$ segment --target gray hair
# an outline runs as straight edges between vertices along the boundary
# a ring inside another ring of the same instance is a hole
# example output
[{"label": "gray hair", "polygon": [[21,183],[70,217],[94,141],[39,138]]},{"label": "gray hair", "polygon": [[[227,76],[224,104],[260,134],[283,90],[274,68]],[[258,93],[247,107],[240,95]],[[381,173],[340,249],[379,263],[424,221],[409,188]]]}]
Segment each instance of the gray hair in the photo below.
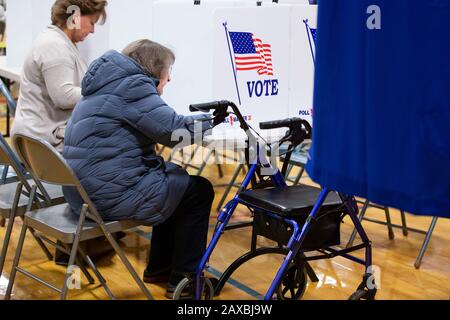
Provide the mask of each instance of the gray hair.
[{"label": "gray hair", "polygon": [[169,71],[169,67],[175,62],[175,55],[170,49],[156,42],[146,39],[138,40],[131,43],[122,51],[122,53],[136,61],[144,70],[148,75],[158,79],[161,79],[165,73]]}]

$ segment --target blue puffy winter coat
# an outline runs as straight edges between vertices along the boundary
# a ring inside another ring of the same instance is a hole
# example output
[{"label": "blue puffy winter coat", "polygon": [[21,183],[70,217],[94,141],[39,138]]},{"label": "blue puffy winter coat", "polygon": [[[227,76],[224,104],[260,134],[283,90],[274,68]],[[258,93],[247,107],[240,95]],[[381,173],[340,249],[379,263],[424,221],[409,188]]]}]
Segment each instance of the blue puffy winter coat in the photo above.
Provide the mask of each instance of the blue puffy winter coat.
[{"label": "blue puffy winter coat", "polygon": [[[115,51],[109,51],[91,65],[82,83],[82,93],[84,97],[76,107],[66,129],[64,156],[70,166],[74,171],[104,219],[109,220],[122,220],[131,219],[150,224],[160,223],[167,219],[178,205],[187,187],[189,177],[186,171],[171,163],[167,163],[155,153],[155,144],[160,143],[172,147],[178,143],[170,140],[175,130],[186,128],[192,135],[196,118],[180,116],[162,100],[157,91],[158,81],[146,74],[139,64],[132,59]],[[67,200],[75,210],[79,209],[82,203],[78,194],[72,189],[65,188],[65,195]],[[211,128],[211,121],[205,121],[202,126],[203,132]]]}]

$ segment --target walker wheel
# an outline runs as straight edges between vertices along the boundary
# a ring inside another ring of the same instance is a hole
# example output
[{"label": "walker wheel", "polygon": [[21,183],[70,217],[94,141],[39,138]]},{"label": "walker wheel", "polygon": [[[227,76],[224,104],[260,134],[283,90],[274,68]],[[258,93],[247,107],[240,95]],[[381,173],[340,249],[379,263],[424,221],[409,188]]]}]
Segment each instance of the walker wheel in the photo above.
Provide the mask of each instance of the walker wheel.
[{"label": "walker wheel", "polygon": [[303,264],[301,265],[294,265],[289,268],[280,285],[277,292],[277,300],[298,300],[302,298],[306,290],[307,282],[307,274]]},{"label": "walker wheel", "polygon": [[[173,300],[179,300],[194,299],[195,295],[195,279],[188,278],[184,278],[178,285],[174,291]],[[201,300],[212,300],[214,296],[214,288],[210,279],[202,277],[202,289]]]}]

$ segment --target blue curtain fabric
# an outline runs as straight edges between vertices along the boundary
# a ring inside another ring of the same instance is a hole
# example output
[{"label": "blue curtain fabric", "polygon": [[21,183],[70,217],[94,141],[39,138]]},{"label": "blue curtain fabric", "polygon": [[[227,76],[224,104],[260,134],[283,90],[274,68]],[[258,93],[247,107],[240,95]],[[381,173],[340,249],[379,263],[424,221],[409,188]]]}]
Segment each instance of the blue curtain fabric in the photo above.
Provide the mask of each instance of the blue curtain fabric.
[{"label": "blue curtain fabric", "polygon": [[[345,193],[363,197],[379,204],[398,208],[419,215],[450,217],[450,0],[319,0],[316,77],[315,82],[313,146],[308,171],[312,179],[324,186]],[[381,29],[371,29],[378,24]],[[374,11],[372,5],[379,6]]]}]

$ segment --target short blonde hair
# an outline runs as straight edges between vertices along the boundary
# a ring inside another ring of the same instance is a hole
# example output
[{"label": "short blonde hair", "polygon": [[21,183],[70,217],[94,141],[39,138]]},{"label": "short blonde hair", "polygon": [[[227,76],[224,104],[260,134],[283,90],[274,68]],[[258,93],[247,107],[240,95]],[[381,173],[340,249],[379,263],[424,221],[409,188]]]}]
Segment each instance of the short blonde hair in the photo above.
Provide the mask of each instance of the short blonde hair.
[{"label": "short blonde hair", "polygon": [[67,21],[73,13],[68,9],[72,6],[76,6],[80,9],[80,13],[82,16],[89,15],[98,14],[100,18],[100,23],[102,24],[106,21],[107,15],[106,11],[106,7],[108,3],[107,0],[56,0],[52,7],[51,12],[51,16],[52,24],[64,29],[67,25]]},{"label": "short blonde hair", "polygon": [[158,79],[161,79],[165,72],[168,72],[169,67],[175,62],[175,55],[170,49],[156,42],[146,39],[138,40],[131,43],[122,51],[122,53],[136,61],[144,70],[148,75]]}]

